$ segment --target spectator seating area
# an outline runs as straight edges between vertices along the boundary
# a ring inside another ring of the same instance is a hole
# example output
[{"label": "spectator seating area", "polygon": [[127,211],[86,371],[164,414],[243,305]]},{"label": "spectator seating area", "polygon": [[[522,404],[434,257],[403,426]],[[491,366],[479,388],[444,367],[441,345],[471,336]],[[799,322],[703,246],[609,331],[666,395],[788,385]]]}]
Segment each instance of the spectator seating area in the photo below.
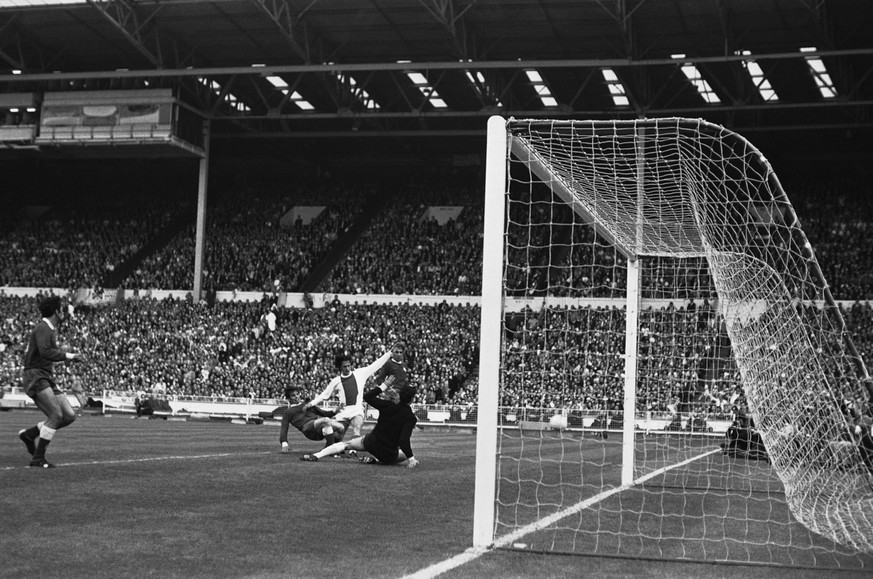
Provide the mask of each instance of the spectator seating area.
[{"label": "spectator seating area", "polygon": [[[91,363],[60,366],[62,384],[81,383],[86,390],[147,391],[227,398],[281,398],[286,386],[300,386],[307,397],[316,395],[336,373],[333,362],[336,353],[350,353],[358,367],[370,363],[398,339],[404,339],[420,402],[470,406],[477,402],[479,311],[477,306],[388,304],[334,302],[323,308],[275,308],[269,295],[261,302],[218,302],[211,306],[178,299],[130,299],[110,306],[78,306],[61,334],[63,345],[89,352]],[[507,385],[502,406],[616,410],[622,405],[624,311],[615,307],[589,307],[526,313],[506,357]],[[739,383],[719,317],[705,302],[691,307],[646,309],[642,313],[638,410],[664,413],[678,403],[701,412],[726,413]],[[20,363],[27,334],[36,318],[36,298],[0,296],[0,386],[17,386],[20,378]],[[873,351],[873,307],[859,304],[843,312],[850,328],[859,338],[857,346],[867,360]],[[560,332],[572,327],[578,338],[561,342]],[[274,330],[265,320],[265,312],[276,312]],[[571,380],[563,378],[567,367]]]},{"label": "spectator seating area", "polygon": [[[333,269],[330,276],[318,288],[323,291],[354,294],[479,295],[481,284],[482,239],[484,204],[480,192],[472,183],[455,178],[436,184],[412,183],[395,192],[388,204],[350,251]],[[460,216],[443,224],[424,218],[428,206],[463,206]]]},{"label": "spectator seating area", "polygon": [[[335,374],[334,355],[350,353],[358,366],[371,363],[399,338],[407,341],[422,401],[468,400],[468,393],[459,393],[478,368],[478,307],[442,305],[429,306],[357,304],[345,305],[338,303],[319,309],[273,308],[271,298],[261,302],[218,302],[211,307],[186,300],[128,299],[112,306],[78,307],[60,335],[64,345],[90,353],[90,363],[60,366],[61,382],[81,381],[87,390],[147,391],[158,390],[171,394],[234,397],[281,398],[286,386],[300,386],[308,396],[315,396]],[[28,333],[38,315],[35,297],[0,296],[3,348],[0,352],[0,385],[17,386],[20,379],[20,364]],[[274,331],[263,319],[268,310],[277,313]]]},{"label": "spectator seating area", "polygon": [[[207,220],[203,287],[217,290],[256,291],[274,291],[277,279],[282,288],[292,292],[297,289],[359,214],[372,192],[354,187],[329,187],[312,189],[299,186],[291,192],[242,190],[224,193],[209,207]],[[195,244],[195,223],[191,223],[168,244],[148,257],[122,284],[126,288],[189,289],[193,287]],[[280,227],[280,220],[290,209],[299,206],[326,206],[319,216],[306,226]]]},{"label": "spectator seating area", "polygon": [[[243,186],[214,194],[208,207],[204,288],[264,292],[264,302],[195,304],[187,300],[132,299],[105,307],[79,307],[63,336],[67,343],[94,353],[94,364],[64,367],[70,380],[81,380],[88,389],[140,390],[157,388],[177,394],[267,398],[280,396],[285,387],[296,383],[312,395],[334,375],[333,355],[346,350],[363,366],[399,337],[409,341],[420,400],[466,405],[476,402],[479,309],[471,306],[364,303],[366,294],[421,295],[478,295],[481,284],[483,202],[475,175],[465,173],[378,186],[360,181],[265,187],[253,191]],[[169,193],[161,195],[131,194],[118,203],[96,194],[92,203],[70,202],[58,197],[29,200],[27,207],[48,207],[44,213],[5,213],[0,234],[0,384],[17,385],[23,340],[36,317],[36,299],[2,295],[2,287],[72,288],[101,286],[108,272],[129,267],[131,257],[166,231],[168,224],[193,208]],[[649,296],[659,296],[662,288],[684,288],[681,294],[699,304],[692,313],[683,307],[649,312],[648,339],[641,353],[642,389],[639,408],[663,412],[678,401],[720,411],[734,393],[739,378],[726,353],[720,320],[706,303],[709,287],[704,264],[687,264],[680,269],[658,264],[643,274]],[[571,322],[586,328],[584,342],[544,356],[530,344],[551,344],[549,315],[525,314],[522,327],[528,334],[506,363],[517,384],[541,383],[540,389],[508,389],[505,406],[580,406],[608,409],[619,405],[621,333],[609,334],[608,328],[624,326],[619,309],[581,308],[568,314]],[[786,187],[838,300],[873,300],[870,247],[865,234],[873,218],[868,179],[835,182],[807,179],[794,188]],[[604,245],[565,256],[565,268],[546,267],[535,259],[530,270],[509,275],[534,276],[535,280],[516,278],[519,293],[549,287],[553,295],[610,297],[623,282],[623,258]],[[368,202],[378,195],[391,197],[317,288],[319,292],[362,294],[362,303],[303,309],[273,308],[273,292],[298,290],[364,212]],[[194,224],[193,220],[133,267],[121,288],[191,289],[194,257]],[[868,304],[846,309],[845,317],[866,360],[873,349],[873,314]],[[292,206],[327,206],[310,225],[281,228],[278,222]],[[458,218],[442,225],[421,218],[429,206],[463,206]],[[556,363],[579,378],[571,391],[547,377]],[[662,339],[668,325],[685,324],[683,343]],[[272,309],[277,317],[275,331],[264,323],[264,314]],[[530,237],[551,235],[544,226]],[[575,237],[586,233],[573,229],[562,234]]]},{"label": "spectator seating area", "polygon": [[[284,291],[297,291],[375,197],[391,199],[350,247],[318,287],[318,291],[355,294],[478,295],[481,284],[481,241],[484,205],[476,173],[465,172],[436,179],[412,178],[400,185],[365,182],[279,185],[224,187],[211,195],[207,218],[203,287],[217,290],[274,291],[277,280]],[[195,231],[192,195],[148,191],[121,196],[96,193],[86,202],[52,194],[48,199],[31,199],[2,218],[0,253],[0,286],[78,288],[104,285],[108,272],[132,270],[119,286],[128,289],[192,290],[193,286]],[[867,267],[873,257],[866,235],[873,219],[869,181],[833,182],[807,179],[788,191],[837,300],[873,300],[873,269]],[[555,257],[535,248],[548,246],[548,236],[560,236],[563,241],[592,242],[590,230],[574,227],[559,231],[548,225],[559,216],[544,213],[528,232],[531,239],[513,244],[530,252],[528,271],[510,271],[510,287],[526,294],[549,287],[552,295],[611,297],[624,285],[624,258],[612,248],[603,244],[583,246]],[[713,296],[704,263],[685,263],[680,266],[665,262],[643,272],[644,293],[650,296],[680,288],[683,297],[701,299]],[[326,206],[325,210],[307,226],[281,228],[278,222],[289,209],[303,205]],[[167,225],[178,216],[187,214],[187,225],[136,263],[130,264],[130,257],[166,232]],[[458,218],[443,225],[422,218],[428,206],[456,205],[464,208]]]},{"label": "spectator seating area", "polygon": [[66,198],[56,195],[30,201],[29,205],[6,211],[0,223],[0,286],[23,287],[90,288],[102,286],[108,274],[135,254],[168,225],[172,218],[183,212],[187,205],[172,191],[160,193],[132,191],[123,196],[96,193],[86,198]]}]

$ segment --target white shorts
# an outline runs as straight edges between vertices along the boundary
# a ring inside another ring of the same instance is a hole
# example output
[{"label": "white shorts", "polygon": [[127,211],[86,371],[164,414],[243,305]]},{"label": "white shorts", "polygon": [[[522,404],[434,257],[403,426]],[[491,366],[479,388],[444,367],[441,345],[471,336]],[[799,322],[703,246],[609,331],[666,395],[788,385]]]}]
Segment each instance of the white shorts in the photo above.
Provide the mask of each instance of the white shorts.
[{"label": "white shorts", "polygon": [[364,417],[364,412],[362,407],[358,406],[347,406],[334,416],[333,419],[339,421],[350,420],[357,416]]}]

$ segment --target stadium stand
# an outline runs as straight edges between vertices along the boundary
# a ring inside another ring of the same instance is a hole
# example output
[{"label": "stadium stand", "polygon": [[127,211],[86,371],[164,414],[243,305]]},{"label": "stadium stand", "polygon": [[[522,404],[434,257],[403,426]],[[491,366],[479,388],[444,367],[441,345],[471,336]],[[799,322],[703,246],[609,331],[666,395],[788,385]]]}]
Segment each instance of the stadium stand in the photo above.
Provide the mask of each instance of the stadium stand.
[{"label": "stadium stand", "polygon": [[[361,303],[305,309],[274,307],[276,330],[270,330],[264,318],[281,291],[299,287],[360,213],[372,185],[299,186],[291,191],[253,192],[242,188],[216,197],[210,207],[206,269],[209,289],[264,292],[262,301],[198,304],[182,299],[130,299],[104,307],[78,306],[69,343],[96,353],[94,365],[66,369],[93,389],[136,390],[165,389],[168,394],[276,398],[292,383],[314,394],[332,377],[331,356],[344,349],[364,363],[399,335],[409,340],[420,401],[472,406],[476,400],[478,307],[452,305],[424,306],[400,299],[397,306],[364,302],[367,294],[433,295],[478,294],[480,283],[482,203],[468,176],[449,175],[442,181],[414,182],[395,192],[391,202],[349,249],[318,290],[362,295]],[[160,205],[147,195],[128,195],[123,204],[99,197],[85,207],[49,198],[51,210],[17,220],[7,217],[0,255],[2,286],[56,288],[99,287],[109,271],[121,267],[187,207],[171,195]],[[638,400],[639,408],[664,413],[675,400],[713,414],[728,410],[738,382],[719,319],[704,297],[690,287],[686,295],[698,308],[688,316],[684,306],[651,310],[650,339],[641,352],[641,370],[648,376]],[[863,193],[870,185],[862,180],[836,183],[808,180],[798,187],[796,204],[822,262],[833,277],[837,300],[860,300],[870,296],[870,250],[865,238],[871,209]],[[616,344],[595,339],[565,360],[579,376],[578,387],[569,392],[558,388],[502,401],[507,406],[618,408],[621,386]],[[605,247],[595,254],[554,256],[532,275],[569,275],[565,295],[609,297],[611,283],[622,283],[621,258]],[[121,286],[128,290],[191,287],[194,243],[193,224],[137,266]],[[3,386],[16,386],[22,342],[34,314],[35,299],[5,295],[0,300],[3,321],[0,368]],[[847,307],[845,316],[865,357],[873,351],[873,312],[866,302]],[[526,373],[547,371],[548,358],[514,351],[508,361],[521,381]],[[280,227],[280,218],[296,205],[327,207],[307,226]],[[658,284],[681,284],[698,273],[653,271],[643,272],[648,294],[656,297]],[[687,345],[661,344],[659,328],[680,322],[695,326]],[[614,323],[616,311],[591,307],[571,313],[592,326]],[[546,341],[549,314],[520,316],[524,329]],[[424,217],[428,206],[462,207],[458,218],[441,225]],[[585,271],[602,272],[604,263],[614,265],[612,279],[588,278]],[[649,360],[676,359],[676,368],[649,367]],[[831,202],[824,211],[821,192],[835,187],[847,195],[827,195]]]}]

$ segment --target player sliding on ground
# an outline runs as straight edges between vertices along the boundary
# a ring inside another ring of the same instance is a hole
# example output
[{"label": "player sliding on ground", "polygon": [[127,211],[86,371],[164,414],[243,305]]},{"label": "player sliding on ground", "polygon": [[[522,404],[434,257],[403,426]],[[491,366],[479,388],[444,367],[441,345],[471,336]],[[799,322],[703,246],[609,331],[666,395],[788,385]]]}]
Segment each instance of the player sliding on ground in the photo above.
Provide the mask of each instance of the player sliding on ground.
[{"label": "player sliding on ground", "polygon": [[342,439],[348,424],[335,420],[336,410],[325,410],[317,406],[309,406],[303,401],[298,401],[297,387],[290,387],[285,390],[285,395],[291,405],[283,413],[280,434],[281,453],[288,453],[291,449],[288,443],[288,435],[289,425],[293,425],[307,438],[311,440],[326,440],[326,447]]},{"label": "player sliding on ground", "polygon": [[[419,462],[413,455],[411,444],[411,434],[418,420],[409,405],[415,395],[415,388],[406,385],[397,390],[390,387],[393,381],[393,377],[388,377],[381,385],[364,393],[364,400],[379,411],[379,417],[373,430],[365,436],[355,438],[347,442],[338,442],[313,454],[305,454],[300,458],[304,461],[317,462],[320,458],[340,453],[346,450],[367,451],[373,456],[360,459],[363,462],[402,466],[413,468],[418,466]],[[389,399],[384,399],[379,396],[384,392]]]}]

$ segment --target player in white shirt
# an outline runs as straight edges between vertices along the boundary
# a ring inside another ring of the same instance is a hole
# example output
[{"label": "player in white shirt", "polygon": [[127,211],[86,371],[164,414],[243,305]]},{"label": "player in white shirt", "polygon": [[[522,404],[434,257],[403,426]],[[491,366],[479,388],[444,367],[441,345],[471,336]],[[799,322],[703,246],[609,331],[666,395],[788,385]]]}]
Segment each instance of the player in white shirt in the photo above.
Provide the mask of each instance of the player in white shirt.
[{"label": "player in white shirt", "polygon": [[393,351],[389,350],[373,363],[365,367],[359,368],[353,370],[350,355],[340,355],[335,358],[335,365],[340,374],[331,380],[323,392],[307,403],[306,408],[317,405],[336,395],[341,405],[341,410],[333,419],[339,421],[349,421],[349,429],[353,438],[359,437],[365,416],[363,402],[364,387],[368,379],[376,373],[392,356]]}]

